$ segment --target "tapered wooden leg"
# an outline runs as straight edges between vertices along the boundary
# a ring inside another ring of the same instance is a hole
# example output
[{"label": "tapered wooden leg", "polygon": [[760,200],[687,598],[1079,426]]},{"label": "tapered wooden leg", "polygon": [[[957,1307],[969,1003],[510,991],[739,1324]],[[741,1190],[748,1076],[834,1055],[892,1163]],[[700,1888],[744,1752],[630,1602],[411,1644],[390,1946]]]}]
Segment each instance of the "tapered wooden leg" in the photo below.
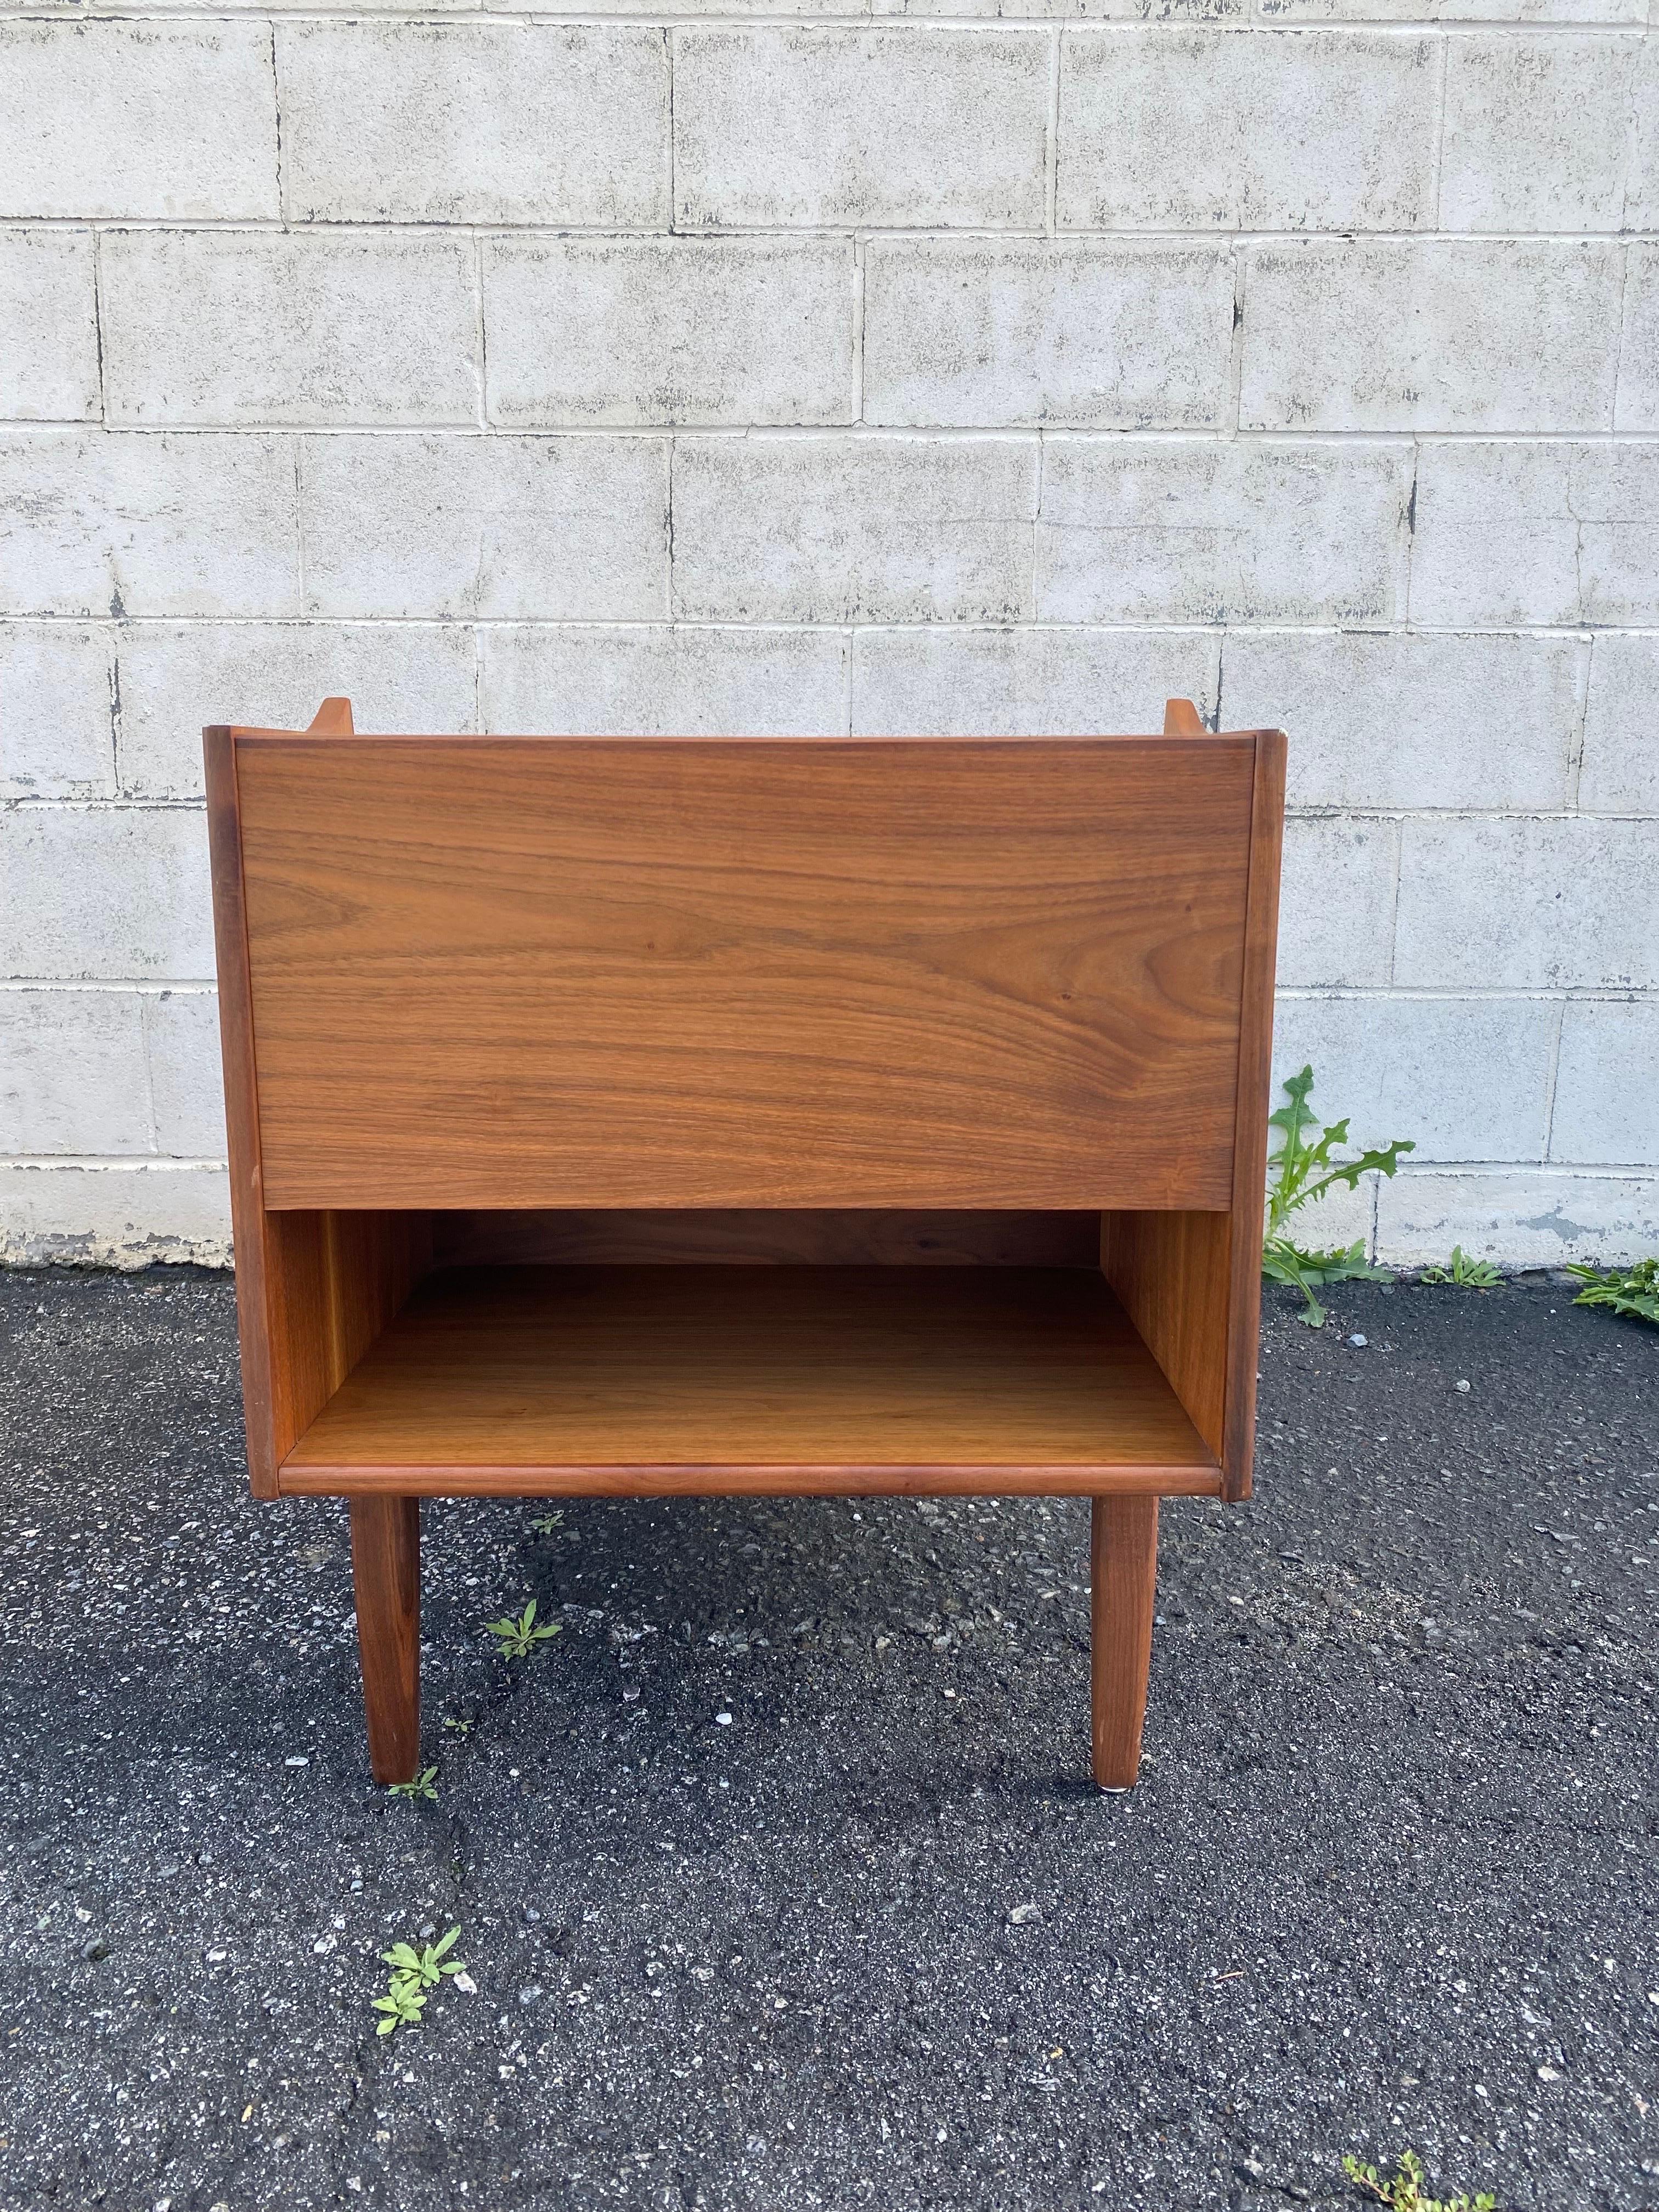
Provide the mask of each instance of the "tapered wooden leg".
[{"label": "tapered wooden leg", "polygon": [[349,1503],[360,1655],[372,1768],[376,1780],[384,1784],[410,1780],[416,1773],[419,1753],[419,1568],[420,1504],[416,1497],[353,1497]]},{"label": "tapered wooden leg", "polygon": [[1116,1495],[1094,1498],[1091,1521],[1091,1669],[1094,1781],[1103,1790],[1127,1789],[1137,1778],[1148,1681],[1156,1579],[1158,1506],[1158,1498]]}]

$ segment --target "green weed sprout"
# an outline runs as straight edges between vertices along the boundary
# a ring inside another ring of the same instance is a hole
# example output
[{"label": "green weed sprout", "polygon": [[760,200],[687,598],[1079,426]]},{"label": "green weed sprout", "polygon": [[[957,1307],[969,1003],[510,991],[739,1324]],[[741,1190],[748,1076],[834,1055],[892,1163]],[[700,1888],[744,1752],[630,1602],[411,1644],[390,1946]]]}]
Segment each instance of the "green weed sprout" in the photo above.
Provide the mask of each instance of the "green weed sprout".
[{"label": "green weed sprout", "polygon": [[1575,1304],[1607,1308],[1616,1313],[1659,1324],[1659,1258],[1649,1258],[1626,1269],[1611,1269],[1604,1273],[1587,1266],[1571,1265],[1567,1272],[1587,1285],[1574,1300]]},{"label": "green weed sprout", "polygon": [[1399,2156],[1395,2175],[1385,2182],[1375,2169],[1348,2155],[1343,2159],[1344,2170],[1351,2182],[1395,2212],[1497,2212],[1498,2199],[1487,2191],[1471,2196],[1462,2192],[1443,2200],[1425,2195],[1422,2185],[1425,2170],[1414,2153],[1407,2149]]},{"label": "green weed sprout", "polygon": [[1455,1244],[1447,1267],[1432,1266],[1423,1270],[1419,1279],[1425,1284],[1449,1285],[1484,1291],[1497,1285],[1502,1279],[1500,1271],[1493,1263],[1466,1255],[1460,1245]]},{"label": "green weed sprout", "polygon": [[392,2035],[399,2027],[421,2025],[429,1995],[445,1977],[464,1974],[466,1962],[447,1956],[459,1938],[459,1927],[451,1927],[435,1944],[427,1944],[418,1950],[407,1942],[398,1942],[380,1956],[392,1970],[386,1995],[372,1999],[372,2008],[383,2015],[376,2027],[379,2036]]},{"label": "green weed sprout", "polygon": [[1322,1127],[1309,1103],[1314,1079],[1310,1064],[1283,1085],[1290,1102],[1270,1115],[1270,1127],[1281,1133],[1279,1148],[1270,1155],[1262,1267],[1265,1276],[1300,1291],[1307,1304],[1297,1318],[1311,1328],[1322,1327],[1327,1316],[1314,1292],[1329,1284],[1347,1280],[1390,1281],[1392,1272],[1366,1263],[1363,1238],[1345,1248],[1316,1249],[1298,1245],[1284,1230],[1288,1219],[1340,1183],[1352,1189],[1368,1171],[1395,1176],[1401,1155],[1415,1150],[1413,1141],[1395,1139],[1381,1149],[1365,1150],[1356,1159],[1340,1159],[1334,1149],[1349,1142],[1347,1118]]},{"label": "green weed sprout", "polygon": [[510,1616],[486,1624],[485,1632],[496,1638],[498,1653],[505,1659],[523,1659],[531,1656],[543,1642],[561,1633],[560,1624],[536,1625],[537,1602],[532,1597],[517,1619]]}]

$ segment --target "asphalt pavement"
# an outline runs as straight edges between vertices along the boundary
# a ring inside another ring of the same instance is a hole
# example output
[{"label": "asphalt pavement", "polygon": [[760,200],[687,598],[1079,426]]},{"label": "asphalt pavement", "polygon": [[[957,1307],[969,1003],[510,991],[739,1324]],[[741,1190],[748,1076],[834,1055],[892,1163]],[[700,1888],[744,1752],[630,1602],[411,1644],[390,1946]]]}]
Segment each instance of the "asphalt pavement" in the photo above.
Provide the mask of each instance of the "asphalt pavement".
[{"label": "asphalt pavement", "polygon": [[[1516,2212],[1659,2209],[1659,1331],[1582,1310],[1547,1277],[1498,1289],[1348,1286],[1318,1334],[1269,1294],[1255,1502],[1166,1505],[1145,1775],[1133,1794],[1102,1797],[1088,1784],[1086,1507],[1079,1502],[487,1502],[426,1509],[424,1740],[436,1801],[396,1799],[371,1784],[362,1733],[343,1507],[326,1500],[255,1504],[246,1492],[231,1283],[204,1271],[0,1276],[7,1327],[0,1618],[0,2206],[144,2212],[305,2212],[324,2207],[981,2212],[1358,2204],[1340,2161],[1417,2149],[1437,2185],[1489,2189]],[[454,1927],[467,1973],[433,1992],[422,2026],[375,2034],[382,1948]],[[483,1625],[533,1598],[562,1632],[520,1665],[494,1656]]]}]

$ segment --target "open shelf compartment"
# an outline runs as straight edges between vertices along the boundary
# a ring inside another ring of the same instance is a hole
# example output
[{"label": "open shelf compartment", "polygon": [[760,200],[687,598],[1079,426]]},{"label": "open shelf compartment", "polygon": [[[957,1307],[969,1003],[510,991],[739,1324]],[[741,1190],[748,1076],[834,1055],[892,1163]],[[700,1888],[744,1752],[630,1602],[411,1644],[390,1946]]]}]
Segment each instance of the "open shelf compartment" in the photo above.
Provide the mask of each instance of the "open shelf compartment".
[{"label": "open shelf compartment", "polygon": [[283,1492],[378,1489],[398,1492],[1218,1492],[1222,1474],[1162,1371],[1097,1270],[1060,1267],[680,1265],[490,1266],[442,1268],[422,1281],[285,1456],[278,1479]]}]

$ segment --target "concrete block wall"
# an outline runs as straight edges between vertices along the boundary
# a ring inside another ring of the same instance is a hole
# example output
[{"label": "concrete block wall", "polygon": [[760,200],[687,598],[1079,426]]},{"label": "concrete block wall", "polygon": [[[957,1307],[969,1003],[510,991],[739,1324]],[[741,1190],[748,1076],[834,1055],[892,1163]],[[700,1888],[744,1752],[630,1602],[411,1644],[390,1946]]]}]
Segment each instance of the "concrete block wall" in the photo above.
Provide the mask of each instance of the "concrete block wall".
[{"label": "concrete block wall", "polygon": [[12,1256],[224,1256],[228,1235],[198,732],[210,719],[302,722],[326,691],[349,692],[367,728],[1073,732],[1149,726],[1176,690],[1228,726],[1282,721],[1292,736],[1278,1065],[1316,1064],[1319,1103],[1366,1138],[1415,1137],[1410,1170],[1329,1223],[1407,1263],[1465,1247],[1519,1265],[1659,1246],[1659,43],[1641,0],[1155,0],[586,1],[585,5],[70,4],[0,5],[0,1232]]}]

